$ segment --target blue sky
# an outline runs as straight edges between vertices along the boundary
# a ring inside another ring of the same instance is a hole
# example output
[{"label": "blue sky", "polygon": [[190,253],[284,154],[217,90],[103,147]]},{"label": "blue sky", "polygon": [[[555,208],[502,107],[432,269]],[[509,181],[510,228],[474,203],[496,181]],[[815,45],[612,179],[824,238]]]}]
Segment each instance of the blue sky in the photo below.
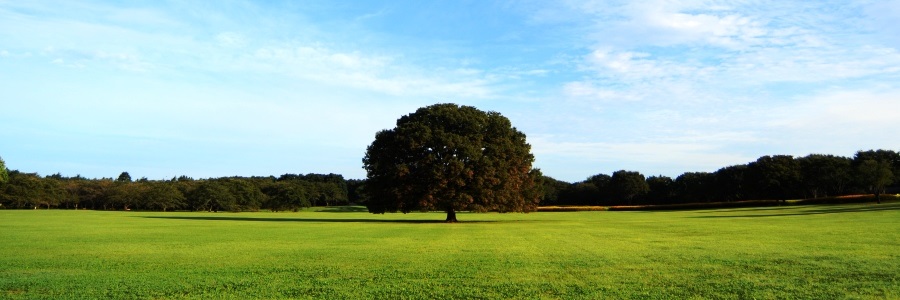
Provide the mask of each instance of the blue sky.
[{"label": "blue sky", "polygon": [[378,130],[392,128],[397,118],[433,103],[451,102],[501,112],[526,136],[544,174],[571,182],[622,169],[673,176],[690,171],[713,171],[724,166],[746,163],[764,155],[821,153],[851,156],[858,150],[900,148],[900,1],[400,1],[335,3],[328,1],[0,1],[0,155],[10,169],[67,176],[114,177],[126,170],[135,178],[165,179],[184,174],[196,178],[304,173],[339,173],[348,178],[365,178],[360,159]]}]

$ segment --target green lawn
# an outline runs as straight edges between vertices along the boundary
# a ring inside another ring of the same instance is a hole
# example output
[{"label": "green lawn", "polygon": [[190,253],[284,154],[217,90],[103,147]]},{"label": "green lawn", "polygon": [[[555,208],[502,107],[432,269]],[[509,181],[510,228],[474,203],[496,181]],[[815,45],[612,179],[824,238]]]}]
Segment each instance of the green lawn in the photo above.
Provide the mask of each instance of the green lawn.
[{"label": "green lawn", "polygon": [[675,299],[704,298],[747,299],[796,298],[819,299],[854,298],[871,299],[900,298],[900,203],[651,212],[580,212],[513,214],[459,214],[460,224],[443,224],[443,213],[425,213],[376,215],[337,209],[291,213],[171,213],[41,210],[0,210],[0,298],[155,298],[294,298],[363,299],[580,298],[586,299],[611,298]]}]

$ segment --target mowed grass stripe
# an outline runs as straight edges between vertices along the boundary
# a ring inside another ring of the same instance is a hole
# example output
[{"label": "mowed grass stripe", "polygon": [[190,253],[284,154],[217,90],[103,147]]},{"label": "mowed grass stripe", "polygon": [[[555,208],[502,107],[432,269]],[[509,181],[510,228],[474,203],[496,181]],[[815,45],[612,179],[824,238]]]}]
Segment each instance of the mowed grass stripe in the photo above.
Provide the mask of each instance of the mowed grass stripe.
[{"label": "mowed grass stripe", "polygon": [[443,213],[423,213],[374,215],[363,212],[304,211],[295,213],[176,213],[42,210],[0,211],[0,298],[380,298],[385,299],[420,298],[592,298],[721,298],[730,299],[759,298],[900,298],[900,203],[774,207],[687,211],[583,212],[512,214],[460,214],[460,224],[443,224]]}]

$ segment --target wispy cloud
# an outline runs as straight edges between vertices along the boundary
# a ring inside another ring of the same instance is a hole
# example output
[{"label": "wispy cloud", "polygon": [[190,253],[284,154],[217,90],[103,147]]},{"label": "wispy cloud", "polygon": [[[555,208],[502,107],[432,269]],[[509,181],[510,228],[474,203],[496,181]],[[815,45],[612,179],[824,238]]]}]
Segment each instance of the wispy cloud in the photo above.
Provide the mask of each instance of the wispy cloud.
[{"label": "wispy cloud", "polygon": [[287,74],[299,78],[336,86],[345,86],[375,91],[397,96],[449,97],[483,98],[491,96],[490,80],[482,76],[481,72],[464,69],[427,70],[413,65],[405,65],[393,56],[366,54],[357,51],[351,52],[341,52],[319,45],[301,45],[295,46],[282,45],[271,47],[263,47],[246,56],[241,57],[236,66],[250,68],[262,72],[274,72]]},{"label": "wispy cloud", "polygon": [[[575,135],[540,139],[535,146],[541,153],[586,158],[612,164],[620,160],[639,165],[667,165],[667,159],[676,158],[697,166],[725,165],[772,152],[800,155],[832,149],[846,156],[859,147],[900,147],[897,143],[877,138],[891,128],[900,126],[900,120],[885,115],[869,116],[864,112],[892,111],[900,96],[891,86],[900,78],[900,51],[873,24],[892,18],[891,13],[873,13],[872,8],[889,12],[894,5],[883,2],[860,3],[740,1],[647,1],[641,2],[567,1],[563,7],[544,8],[533,15],[540,22],[571,22],[583,28],[572,39],[589,39],[583,44],[587,50],[574,60],[583,77],[564,83],[561,89],[572,109],[558,113],[569,113],[571,122],[565,130]],[[576,16],[568,20],[553,17],[554,14]]]},{"label": "wispy cloud", "polygon": [[[50,14],[38,16],[21,13],[15,10],[0,10],[0,16],[7,17],[4,33],[24,42],[17,45],[23,51],[43,48],[42,54],[55,64],[71,67],[88,68],[93,66],[110,65],[128,71],[191,69],[203,72],[254,72],[286,75],[333,86],[361,89],[398,96],[418,96],[432,98],[456,96],[471,98],[484,98],[493,96],[492,85],[494,80],[479,70],[469,68],[421,66],[404,62],[403,54],[389,49],[372,49],[368,52],[308,39],[282,38],[275,35],[247,37],[254,32],[245,33],[240,30],[215,32],[193,28],[185,32],[177,32],[184,22],[172,18],[172,14],[155,9],[122,8],[113,6],[97,4],[72,7],[73,11],[60,16]],[[51,7],[34,5],[27,9],[41,11],[57,11]],[[86,19],[82,16],[95,14],[99,17]],[[199,17],[214,20],[217,18],[204,15]],[[25,32],[13,28],[29,28]]]},{"label": "wispy cloud", "polygon": [[796,147],[811,147],[833,148],[839,144],[848,143],[857,147],[875,147],[886,142],[889,146],[900,147],[900,142],[894,142],[891,137],[900,122],[892,112],[900,111],[900,91],[895,87],[889,88],[858,90],[831,89],[815,94],[803,97],[796,102],[787,104],[779,111],[773,113],[765,124],[780,131],[779,136],[792,139],[785,147],[795,143]]}]

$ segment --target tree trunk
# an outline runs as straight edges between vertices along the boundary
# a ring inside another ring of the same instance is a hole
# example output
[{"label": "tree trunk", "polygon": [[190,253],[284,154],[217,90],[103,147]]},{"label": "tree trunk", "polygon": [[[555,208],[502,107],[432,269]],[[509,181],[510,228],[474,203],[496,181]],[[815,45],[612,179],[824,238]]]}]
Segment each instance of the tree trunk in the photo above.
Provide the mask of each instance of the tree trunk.
[{"label": "tree trunk", "polygon": [[881,192],[880,194],[877,190],[875,193],[876,204],[881,204],[880,198]]},{"label": "tree trunk", "polygon": [[458,222],[457,218],[456,217],[456,213],[453,209],[449,209],[448,211],[447,209],[447,216],[445,222],[450,223],[454,223]]}]

